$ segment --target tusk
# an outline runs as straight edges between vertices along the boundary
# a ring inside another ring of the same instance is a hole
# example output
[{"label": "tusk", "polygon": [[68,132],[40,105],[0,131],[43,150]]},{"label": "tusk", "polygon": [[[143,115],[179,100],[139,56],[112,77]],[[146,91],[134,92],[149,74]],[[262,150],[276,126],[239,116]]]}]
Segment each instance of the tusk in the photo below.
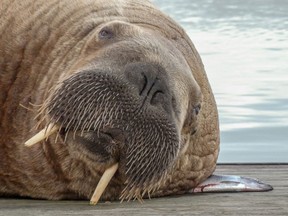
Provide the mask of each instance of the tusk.
[{"label": "tusk", "polygon": [[31,138],[24,143],[24,145],[29,147],[43,140],[56,132],[59,128],[59,127],[53,124],[49,124],[48,126],[39,132]]},{"label": "tusk", "polygon": [[90,201],[91,206],[92,205],[96,205],[98,202],[105,189],[110,181],[114,175],[118,168],[118,163],[115,164],[106,170],[105,171],[100,180],[98,184]]}]

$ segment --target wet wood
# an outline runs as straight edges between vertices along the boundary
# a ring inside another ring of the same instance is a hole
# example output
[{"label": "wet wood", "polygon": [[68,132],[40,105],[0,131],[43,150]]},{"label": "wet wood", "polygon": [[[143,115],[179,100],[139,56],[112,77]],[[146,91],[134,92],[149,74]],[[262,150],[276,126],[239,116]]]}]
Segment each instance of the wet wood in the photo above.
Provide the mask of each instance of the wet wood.
[{"label": "wet wood", "polygon": [[288,164],[283,165],[219,165],[215,173],[222,174],[229,174],[256,177],[273,186],[274,190],[270,192],[263,192],[257,193],[253,192],[247,193],[211,193],[160,198],[150,200],[146,200],[143,205],[137,202],[121,203],[117,202],[109,203],[100,203],[96,206],[90,206],[88,201],[50,201],[40,200],[18,199],[0,199],[0,215],[6,216],[33,215],[82,215],[86,216],[103,215],[216,215],[227,215],[231,216],[236,215],[270,215],[288,215]]}]

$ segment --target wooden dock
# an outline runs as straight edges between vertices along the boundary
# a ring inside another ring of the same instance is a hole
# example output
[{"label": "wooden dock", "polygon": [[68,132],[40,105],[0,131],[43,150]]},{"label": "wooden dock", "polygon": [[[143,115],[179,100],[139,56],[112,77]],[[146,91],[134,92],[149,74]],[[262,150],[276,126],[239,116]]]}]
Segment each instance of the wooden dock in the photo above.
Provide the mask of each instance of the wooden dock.
[{"label": "wooden dock", "polygon": [[32,215],[42,216],[59,215],[81,215],[85,216],[106,215],[202,215],[215,215],[213,216],[224,215],[230,216],[239,215],[243,215],[252,216],[257,215],[262,216],[267,215],[271,216],[282,215],[288,216],[288,164],[280,164],[266,165],[219,165],[215,173],[222,174],[229,174],[256,177],[273,186],[274,190],[270,192],[262,192],[224,193],[212,193],[188,195],[159,198],[145,201],[144,205],[137,202],[121,203],[117,202],[107,203],[101,203],[96,206],[90,206],[88,201],[51,201],[39,200],[17,199],[0,199],[0,216],[19,216],[23,215],[27,216]]}]

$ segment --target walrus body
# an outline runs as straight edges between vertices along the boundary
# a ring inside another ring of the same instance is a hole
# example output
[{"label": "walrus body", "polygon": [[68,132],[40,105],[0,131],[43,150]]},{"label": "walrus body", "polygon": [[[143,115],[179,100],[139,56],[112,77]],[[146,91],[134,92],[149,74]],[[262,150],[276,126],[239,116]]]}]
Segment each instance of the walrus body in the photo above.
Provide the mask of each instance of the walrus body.
[{"label": "walrus body", "polygon": [[[182,28],[147,1],[129,0],[108,1],[104,0],[25,0],[21,1],[1,0],[0,5],[0,180],[0,196],[20,196],[50,199],[89,199],[105,169],[118,161],[119,169],[102,197],[103,201],[118,199],[124,189],[124,198],[136,197],[141,193],[157,196],[186,193],[212,174],[215,169],[219,148],[219,134],[217,110],[213,95],[200,58],[192,43]],[[30,148],[23,146],[26,140],[51,122],[62,126],[57,134]]]}]

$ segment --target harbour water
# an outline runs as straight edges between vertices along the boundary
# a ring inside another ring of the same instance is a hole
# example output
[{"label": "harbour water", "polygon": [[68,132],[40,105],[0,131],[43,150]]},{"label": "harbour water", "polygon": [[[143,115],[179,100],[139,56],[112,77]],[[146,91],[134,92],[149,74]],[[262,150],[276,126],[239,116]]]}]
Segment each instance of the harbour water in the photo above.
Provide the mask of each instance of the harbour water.
[{"label": "harbour water", "polygon": [[288,12],[288,1],[284,0],[203,0],[199,1],[185,0],[154,0],[153,2],[163,11],[168,14],[184,27],[201,56],[217,102],[219,111],[221,135],[221,149],[218,162],[227,163],[234,162],[247,163],[254,162],[258,163],[267,162],[288,162]]}]

